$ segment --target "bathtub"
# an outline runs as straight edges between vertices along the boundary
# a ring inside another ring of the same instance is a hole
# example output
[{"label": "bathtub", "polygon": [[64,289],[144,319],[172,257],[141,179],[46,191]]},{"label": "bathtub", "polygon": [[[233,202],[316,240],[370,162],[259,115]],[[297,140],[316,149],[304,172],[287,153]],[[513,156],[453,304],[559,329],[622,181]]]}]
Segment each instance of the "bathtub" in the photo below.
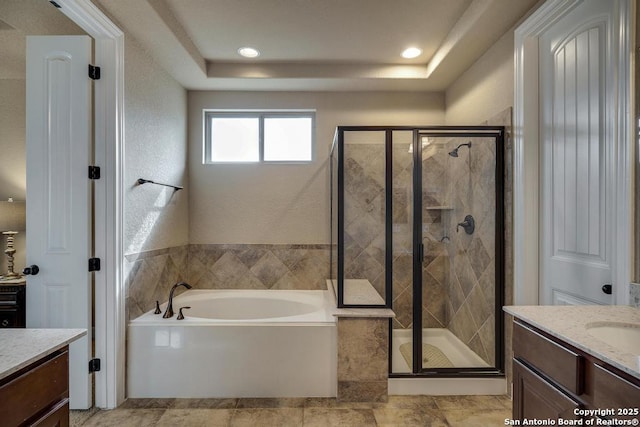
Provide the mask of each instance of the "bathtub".
[{"label": "bathtub", "polygon": [[[189,290],[173,299],[174,317],[166,320],[150,311],[131,321],[128,326],[127,359],[127,396],[134,398],[308,397],[335,397],[337,386],[337,332],[333,299],[328,291],[236,290]],[[176,320],[179,307],[192,307],[184,311],[185,320]],[[163,313],[167,303],[161,306]]]}]

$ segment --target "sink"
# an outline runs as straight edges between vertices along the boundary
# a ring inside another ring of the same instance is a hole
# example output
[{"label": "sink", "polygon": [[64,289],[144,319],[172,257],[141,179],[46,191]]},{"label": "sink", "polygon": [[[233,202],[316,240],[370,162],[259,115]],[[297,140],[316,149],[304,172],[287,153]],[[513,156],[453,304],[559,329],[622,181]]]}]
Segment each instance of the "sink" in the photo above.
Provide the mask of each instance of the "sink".
[{"label": "sink", "polygon": [[629,352],[635,355],[640,355],[640,324],[633,323],[613,322],[594,322],[586,325],[587,332],[596,338],[614,347],[624,351]]}]

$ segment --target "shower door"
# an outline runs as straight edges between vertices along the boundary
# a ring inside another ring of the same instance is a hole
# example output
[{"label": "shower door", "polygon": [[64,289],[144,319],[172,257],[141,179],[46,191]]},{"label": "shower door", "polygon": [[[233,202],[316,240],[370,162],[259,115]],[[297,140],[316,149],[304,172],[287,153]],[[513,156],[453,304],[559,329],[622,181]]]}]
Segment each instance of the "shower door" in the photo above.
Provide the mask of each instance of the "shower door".
[{"label": "shower door", "polygon": [[[404,287],[396,270],[404,267],[394,262],[393,287],[393,308],[397,318],[392,321],[391,344],[391,374],[396,376],[445,374],[450,375],[501,375],[503,368],[503,330],[501,310],[503,303],[503,162],[503,127],[440,127],[415,130],[410,152],[412,165],[411,184],[411,233],[402,237],[412,239],[412,286]],[[394,249],[401,248],[398,218],[403,218],[402,204],[394,199],[393,211]],[[407,175],[394,170],[394,196],[397,187],[406,188]],[[406,143],[405,150],[394,150],[394,167],[402,167],[402,163],[395,157],[406,158]]]}]

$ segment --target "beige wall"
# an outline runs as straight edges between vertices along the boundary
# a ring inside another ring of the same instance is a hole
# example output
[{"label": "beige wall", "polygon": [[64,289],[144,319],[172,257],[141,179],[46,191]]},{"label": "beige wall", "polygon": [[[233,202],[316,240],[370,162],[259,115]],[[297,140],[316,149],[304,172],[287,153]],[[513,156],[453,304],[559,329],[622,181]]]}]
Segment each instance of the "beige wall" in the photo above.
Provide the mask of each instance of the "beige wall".
[{"label": "beige wall", "polygon": [[[25,200],[26,194],[26,170],[25,147],[25,79],[0,79],[0,200],[7,200],[8,196],[20,200]],[[25,233],[22,232],[15,237],[16,252],[14,261],[15,271],[21,271],[25,262]],[[5,248],[6,241],[4,236],[0,236],[0,274],[6,273],[7,259],[2,252]]]},{"label": "beige wall", "polygon": [[514,34],[513,29],[504,34],[495,44],[446,90],[446,116],[445,120],[447,125],[472,125],[481,123],[513,105],[514,91]]},{"label": "beige wall", "polygon": [[26,169],[25,146],[25,79],[0,79],[0,190],[0,200],[5,200],[10,196],[24,201],[26,193]]},{"label": "beige wall", "polygon": [[125,199],[125,254],[183,245],[188,243],[188,189],[176,192],[169,188],[148,184],[137,186],[136,181],[141,178],[177,185],[187,185],[187,162],[186,125],[187,99],[186,91],[143,51],[131,37],[125,36]]},{"label": "beige wall", "polygon": [[[329,176],[328,157],[336,125],[415,125],[442,124],[444,120],[444,94],[422,93],[381,93],[223,92],[189,91],[189,131],[190,243],[239,243],[306,244],[329,243]],[[231,165],[202,165],[202,109],[316,109],[316,133],[314,162],[302,165],[253,164]]]}]

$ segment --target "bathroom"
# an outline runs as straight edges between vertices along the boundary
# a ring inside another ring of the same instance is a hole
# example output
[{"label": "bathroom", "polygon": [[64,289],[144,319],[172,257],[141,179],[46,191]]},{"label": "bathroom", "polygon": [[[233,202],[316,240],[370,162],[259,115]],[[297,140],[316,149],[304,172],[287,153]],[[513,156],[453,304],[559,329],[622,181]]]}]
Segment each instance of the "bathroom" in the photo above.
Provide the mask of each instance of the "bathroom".
[{"label": "bathroom", "polygon": [[[282,90],[231,90],[186,89],[166,70],[167,60],[161,52],[150,55],[150,37],[133,25],[125,7],[110,9],[111,1],[97,1],[116,23],[125,29],[124,133],[123,204],[123,288],[126,298],[122,313],[127,322],[154,308],[155,302],[165,303],[172,284],[185,280],[196,289],[229,288],[322,290],[326,288],[331,245],[330,149],[336,127],[342,125],[374,126],[481,125],[504,126],[509,136],[514,102],[513,71],[514,26],[536,2],[529,2],[493,42],[441,91],[400,91],[387,82],[376,88],[358,87],[357,91],[346,92],[336,89],[304,91],[305,84]],[[209,165],[202,162],[203,109],[220,110],[315,110],[315,128],[313,160],[306,164],[237,164]],[[513,303],[513,262],[511,258],[512,227],[506,220],[505,304]],[[512,147],[506,137],[505,218],[512,216],[511,192]],[[136,185],[138,177],[183,186],[180,190],[146,184]],[[162,13],[145,3],[150,12],[146,25],[153,25]],[[189,56],[189,44],[183,40],[179,55]],[[473,2],[459,2],[460,11]],[[26,265],[24,258],[18,258],[19,269]],[[18,256],[26,250],[18,245]],[[455,224],[447,233],[455,233]]]}]

